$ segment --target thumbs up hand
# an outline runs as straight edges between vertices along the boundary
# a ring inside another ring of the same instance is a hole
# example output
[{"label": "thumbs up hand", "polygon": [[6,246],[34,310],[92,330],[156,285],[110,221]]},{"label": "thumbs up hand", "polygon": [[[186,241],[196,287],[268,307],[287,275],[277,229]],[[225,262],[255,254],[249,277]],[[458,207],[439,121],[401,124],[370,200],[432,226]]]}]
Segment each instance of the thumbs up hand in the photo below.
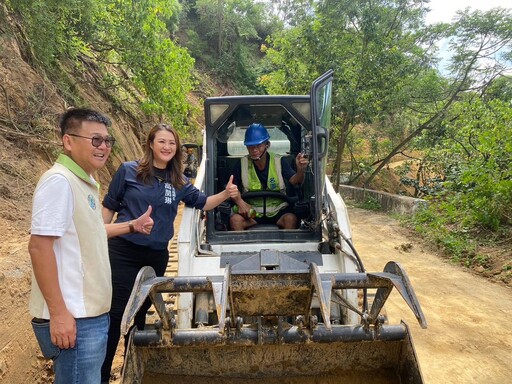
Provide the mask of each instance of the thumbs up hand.
[{"label": "thumbs up hand", "polygon": [[239,192],[236,184],[233,183],[233,175],[231,175],[229,180],[227,184],[225,189],[227,192],[230,198],[234,199],[235,198],[239,196]]},{"label": "thumbs up hand", "polygon": [[152,207],[153,206],[149,205],[147,211],[133,222],[135,230],[143,234],[149,235],[151,231],[154,224],[153,220],[150,216],[152,212]]}]

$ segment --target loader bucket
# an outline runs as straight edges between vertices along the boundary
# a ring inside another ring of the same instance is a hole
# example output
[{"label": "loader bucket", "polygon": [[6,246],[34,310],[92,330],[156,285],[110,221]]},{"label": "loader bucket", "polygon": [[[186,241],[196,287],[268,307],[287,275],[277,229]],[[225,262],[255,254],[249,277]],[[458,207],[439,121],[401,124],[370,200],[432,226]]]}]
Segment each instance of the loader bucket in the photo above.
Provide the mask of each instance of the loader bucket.
[{"label": "loader bucket", "polygon": [[[405,273],[397,263],[389,262],[381,273],[320,274],[316,265],[312,262],[307,270],[291,270],[260,271],[232,270],[226,265],[225,276],[158,278],[150,268],[141,269],[123,319],[122,332],[127,334],[134,316],[147,297],[151,298],[160,319],[153,328],[139,331],[134,327],[129,333],[129,340],[122,375],[122,384],[151,383],[252,383],[424,383],[408,328],[404,322],[394,325],[384,324],[378,315],[392,288],[397,289],[413,311],[422,327],[426,327],[426,322],[413,290]],[[161,292],[210,292],[215,298],[219,322],[215,325],[201,325],[195,328],[177,328],[175,314],[166,310]],[[361,313],[361,324],[343,324],[329,320],[330,307],[337,292],[347,289],[368,289],[377,289],[372,308]],[[313,299],[317,304],[320,321],[310,310]]]},{"label": "loader bucket", "polygon": [[219,338],[209,330],[204,330],[204,334],[192,338],[190,334],[184,337],[183,345],[140,346],[130,343],[130,349],[127,354],[123,374],[123,383],[196,383],[330,383],[423,383],[412,342],[406,325],[403,322],[400,326],[383,327],[379,335],[370,335],[359,327],[344,327],[312,336],[315,341],[299,342],[300,336],[291,328],[289,337],[298,341],[284,344],[279,343],[258,345],[256,340],[252,340],[250,331],[237,343],[216,345],[215,340]]}]

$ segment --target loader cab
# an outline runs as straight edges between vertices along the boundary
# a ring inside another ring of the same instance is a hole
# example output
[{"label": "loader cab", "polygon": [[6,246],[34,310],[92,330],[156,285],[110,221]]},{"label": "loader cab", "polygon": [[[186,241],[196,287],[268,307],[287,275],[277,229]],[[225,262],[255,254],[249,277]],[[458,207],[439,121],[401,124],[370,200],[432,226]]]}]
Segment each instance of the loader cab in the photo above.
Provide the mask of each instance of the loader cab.
[{"label": "loader cab", "polygon": [[215,209],[206,213],[206,239],[209,244],[271,241],[288,242],[313,241],[322,239],[321,223],[330,118],[332,71],[329,71],[313,83],[310,95],[290,96],[235,96],[206,98],[205,103],[205,117],[206,121],[205,140],[206,165],[205,170],[205,192],[210,195],[220,192],[224,189],[234,168],[247,154],[247,150],[243,143],[246,129],[253,123],[262,123],[270,134],[270,151],[282,156],[295,170],[295,157],[301,152],[307,156],[309,161],[304,182],[301,186],[293,186],[286,181],[286,196],[282,196],[293,208],[300,222],[300,228],[292,230],[283,230],[270,226],[259,226],[243,231],[232,231],[229,225],[229,218],[234,204],[226,202]]}]

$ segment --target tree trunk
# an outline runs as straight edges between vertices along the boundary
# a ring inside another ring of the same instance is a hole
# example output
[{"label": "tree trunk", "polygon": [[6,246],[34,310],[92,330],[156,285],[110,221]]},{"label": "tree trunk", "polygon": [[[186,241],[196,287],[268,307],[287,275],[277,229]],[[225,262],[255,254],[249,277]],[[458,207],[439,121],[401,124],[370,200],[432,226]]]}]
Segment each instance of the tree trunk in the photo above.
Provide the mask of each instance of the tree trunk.
[{"label": "tree trunk", "polygon": [[223,22],[223,0],[218,0],[218,57],[219,59],[222,55],[223,39],[222,40]]},{"label": "tree trunk", "polygon": [[342,121],[342,125],[339,139],[337,143],[337,150],[335,164],[333,170],[333,174],[331,177],[334,181],[334,188],[337,193],[339,190],[339,186],[341,182],[341,165],[343,152],[346,144],[347,139],[350,129],[349,130],[350,124],[350,119],[347,117],[343,117]]}]

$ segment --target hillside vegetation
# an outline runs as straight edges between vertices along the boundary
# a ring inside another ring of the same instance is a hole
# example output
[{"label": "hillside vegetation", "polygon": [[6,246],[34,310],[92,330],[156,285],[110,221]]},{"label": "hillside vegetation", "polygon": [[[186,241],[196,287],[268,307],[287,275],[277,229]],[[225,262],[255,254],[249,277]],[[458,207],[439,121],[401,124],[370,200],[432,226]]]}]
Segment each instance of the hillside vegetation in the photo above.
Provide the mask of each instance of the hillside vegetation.
[{"label": "hillside vegetation", "polygon": [[[53,162],[59,149],[57,117],[69,106],[87,106],[106,112],[113,120],[112,133],[118,141],[107,166],[97,177],[105,188],[120,162],[139,157],[145,132],[157,121],[171,122],[187,141],[200,141],[203,115],[202,100],[209,96],[246,93],[308,93],[312,79],[332,67],[335,72],[332,125],[330,144],[333,161],[332,179],[336,186],[343,180],[369,188],[385,188],[428,199],[429,207],[409,223],[459,263],[509,284],[511,280],[512,173],[510,167],[512,152],[512,82],[510,78],[512,42],[512,18],[510,10],[461,11],[451,24],[425,25],[428,2],[422,0],[313,2],[306,0],[260,2],[245,0],[153,0],[138,2],[96,0],[57,2],[38,0],[0,1],[0,135],[2,159],[0,170],[0,218],[12,226],[26,231],[30,214],[30,198],[39,174]],[[443,38],[453,53],[448,62],[440,62],[437,48]],[[495,260],[495,248],[504,249]]]}]

